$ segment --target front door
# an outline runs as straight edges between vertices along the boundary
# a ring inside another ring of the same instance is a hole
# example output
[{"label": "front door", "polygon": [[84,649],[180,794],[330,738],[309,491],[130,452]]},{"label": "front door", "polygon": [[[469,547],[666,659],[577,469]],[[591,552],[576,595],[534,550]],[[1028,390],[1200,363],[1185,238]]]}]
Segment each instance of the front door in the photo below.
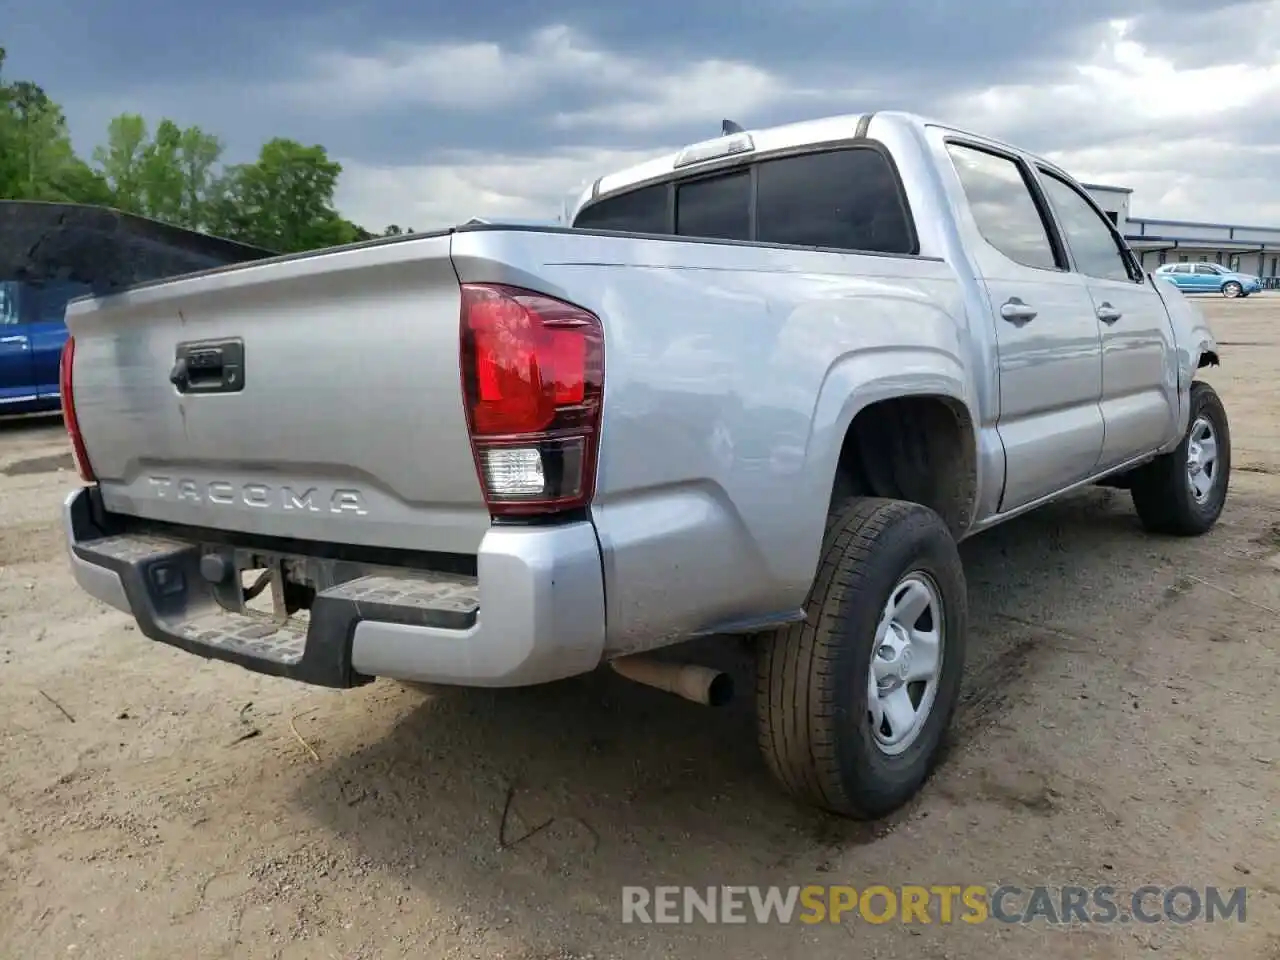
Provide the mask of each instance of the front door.
[{"label": "front door", "polygon": [[[1115,230],[1076,187],[1041,167],[1040,178],[1070,252],[1074,270],[1084,277],[1094,305],[1102,342],[1102,408],[1105,436],[1098,466],[1102,470],[1155,451],[1175,433],[1179,407],[1178,376],[1173,330],[1163,300],[1146,276],[1127,254]],[[1212,266],[1196,265],[1197,277],[1201,269],[1213,271]]]},{"label": "front door", "polygon": [[1051,231],[1043,200],[1033,191],[1030,172],[1020,160],[989,146],[950,141],[947,147],[962,185],[972,222],[960,217],[985,284],[994,321],[998,353],[1000,410],[997,427],[1006,455],[1006,477],[1000,512],[1015,509],[1086,478],[1093,472],[1103,445],[1101,337],[1090,294],[1082,277],[1067,270],[1066,254]]},{"label": "front door", "polygon": [[28,407],[33,407],[37,398],[31,356],[29,325],[23,321],[19,303],[20,284],[12,281],[0,281],[0,415],[25,412]]},{"label": "front door", "polygon": [[28,325],[31,348],[34,386],[40,398],[48,405],[59,399],[59,367],[61,350],[69,334],[64,319],[68,300],[91,292],[87,285],[68,281],[50,281],[29,283],[24,289],[23,309]]}]

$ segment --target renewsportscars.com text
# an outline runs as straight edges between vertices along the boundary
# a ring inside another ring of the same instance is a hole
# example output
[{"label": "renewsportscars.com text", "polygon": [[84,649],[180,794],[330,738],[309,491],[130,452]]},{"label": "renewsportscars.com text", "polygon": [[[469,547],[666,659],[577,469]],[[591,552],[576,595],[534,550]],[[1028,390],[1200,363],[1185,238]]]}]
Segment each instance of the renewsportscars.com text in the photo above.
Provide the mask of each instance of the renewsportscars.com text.
[{"label": "renewsportscars.com text", "polygon": [[688,886],[624,887],[622,891],[622,919],[624,923],[661,924],[717,923],[810,924],[849,922],[923,924],[983,924],[993,921],[1011,924],[1138,924],[1246,921],[1246,888],[1141,885],[1128,891],[1111,886],[1038,886],[932,885],[873,886],[811,885],[783,887],[741,886],[697,887]]}]

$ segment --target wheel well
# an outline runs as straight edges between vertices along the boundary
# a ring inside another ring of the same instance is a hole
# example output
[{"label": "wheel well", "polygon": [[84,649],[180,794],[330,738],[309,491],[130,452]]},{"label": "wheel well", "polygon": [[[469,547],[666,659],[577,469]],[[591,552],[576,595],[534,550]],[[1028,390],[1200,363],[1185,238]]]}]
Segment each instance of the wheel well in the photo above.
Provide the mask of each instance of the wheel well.
[{"label": "wheel well", "polygon": [[1198,363],[1197,368],[1203,368],[1207,366],[1218,366],[1220,362],[1218,354],[1212,350],[1207,350],[1201,353]]},{"label": "wheel well", "polygon": [[936,511],[957,538],[967,528],[977,493],[976,452],[971,418],[964,406],[949,398],[934,396],[914,396],[885,400],[870,405],[859,412],[848,429],[839,459],[832,497],[833,510],[852,496],[877,496],[916,502]]}]

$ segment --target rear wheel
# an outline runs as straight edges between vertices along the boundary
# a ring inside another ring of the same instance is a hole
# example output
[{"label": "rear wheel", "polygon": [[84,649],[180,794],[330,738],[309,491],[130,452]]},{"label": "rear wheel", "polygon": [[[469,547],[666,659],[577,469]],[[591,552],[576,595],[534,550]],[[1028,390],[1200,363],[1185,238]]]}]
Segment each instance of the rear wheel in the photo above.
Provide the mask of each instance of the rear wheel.
[{"label": "rear wheel", "polygon": [[1241,284],[1235,281],[1229,281],[1223,285],[1221,292],[1225,298],[1238,298],[1242,293],[1242,288]]},{"label": "rear wheel", "polygon": [[937,760],[959,696],[967,630],[966,586],[956,544],[941,518],[929,508],[901,501],[859,497],[830,520],[821,563],[808,603],[806,620],[766,636],[758,646],[757,709],[759,742],[768,767],[786,790],[799,799],[838,814],[863,819],[880,818],[900,807],[918,792]]},{"label": "rear wheel", "polygon": [[1184,536],[1198,536],[1212,528],[1223,510],[1228,491],[1231,462],[1231,444],[1228,418],[1220,398],[1208,383],[1196,381],[1191,384],[1189,425],[1185,437],[1176,449],[1139,469],[1133,477],[1131,493],[1138,515],[1145,527],[1152,532]]}]

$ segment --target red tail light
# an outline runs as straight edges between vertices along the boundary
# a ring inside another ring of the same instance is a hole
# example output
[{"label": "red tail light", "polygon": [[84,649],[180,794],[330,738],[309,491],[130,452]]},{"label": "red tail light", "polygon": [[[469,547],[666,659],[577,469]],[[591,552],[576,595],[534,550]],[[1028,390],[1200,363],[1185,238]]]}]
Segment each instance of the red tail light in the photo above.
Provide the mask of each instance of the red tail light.
[{"label": "red tail light", "polygon": [[74,458],[79,475],[84,482],[91,483],[96,481],[81,434],[75,409],[73,385],[73,373],[75,346],[74,337],[68,336],[61,350],[59,372],[59,388],[64,424],[70,440]]},{"label": "red tail light", "polygon": [[590,312],[539,293],[495,284],[462,284],[461,351],[464,402],[481,485],[492,516],[542,514],[583,506],[590,501],[594,488],[603,381],[603,334],[600,320]]}]

